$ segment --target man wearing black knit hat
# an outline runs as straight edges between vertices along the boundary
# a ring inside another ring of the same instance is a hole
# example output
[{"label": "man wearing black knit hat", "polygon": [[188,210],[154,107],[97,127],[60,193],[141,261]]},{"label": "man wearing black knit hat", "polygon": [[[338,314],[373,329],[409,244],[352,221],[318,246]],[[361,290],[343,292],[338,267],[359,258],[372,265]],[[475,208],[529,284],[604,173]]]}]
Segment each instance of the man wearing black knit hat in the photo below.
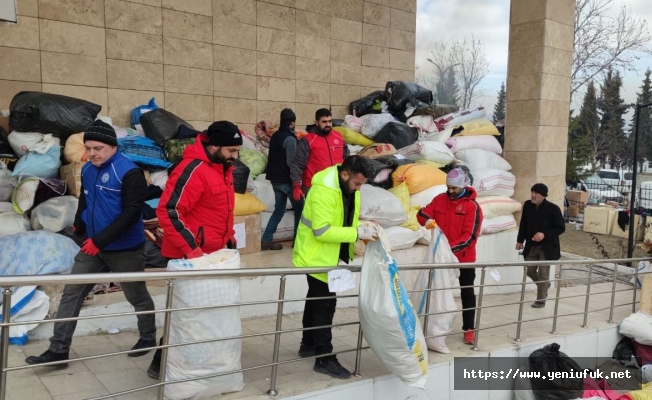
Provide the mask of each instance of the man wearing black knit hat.
[{"label": "man wearing black knit hat", "polygon": [[[517,238],[516,250],[523,250],[525,261],[557,260],[561,258],[559,236],[565,232],[565,222],[560,209],[557,205],[546,200],[548,193],[548,187],[540,182],[531,187],[531,199],[524,203],[519,230]],[[532,304],[532,308],[543,308],[548,295],[548,290],[551,285],[549,273],[550,265],[527,266],[527,274],[537,285],[537,300]]]},{"label": "man wearing black knit hat", "polygon": [[[243,142],[242,134],[236,125],[228,121],[218,121],[211,124],[207,130],[197,136],[195,143],[186,147],[179,163],[170,174],[156,211],[160,226],[164,231],[161,253],[165,257],[171,259],[192,259],[226,248],[237,249],[234,228],[234,217],[235,197],[232,162],[237,159]],[[147,372],[152,379],[159,379],[161,353],[158,349]]]},{"label": "man wearing black knit hat", "polygon": [[[145,239],[142,215],[147,185],[143,172],[123,154],[118,151],[116,134],[112,126],[97,119],[83,136],[88,161],[81,169],[82,183],[78,206],[73,226],[75,235],[85,240],[72,268],[72,274],[82,274],[108,272],[143,272],[145,262],[144,245]],[[68,360],[73,335],[76,326],[76,322],[56,322],[49,349],[40,356],[30,356],[25,360],[29,365]],[[56,317],[61,318],[77,318],[85,298],[93,288],[93,284],[70,284],[65,286]],[[150,350],[142,350],[156,345],[156,331],[154,314],[137,315],[140,338],[132,350],[141,350],[128,354],[132,357],[144,356]],[[122,289],[127,299],[138,312],[154,311],[154,303],[143,281],[137,282],[122,282]],[[68,367],[67,363],[56,366]]]},{"label": "man wearing black knit hat", "polygon": [[294,212],[294,229],[295,235],[303,207],[303,199],[295,200],[292,195],[293,190],[290,175],[290,169],[297,147],[297,138],[295,133],[296,115],[291,109],[287,108],[281,111],[279,129],[275,132],[270,141],[268,162],[266,170],[266,177],[272,184],[275,196],[275,207],[262,236],[261,250],[282,250],[283,246],[272,241],[277,228],[285,213],[288,198],[291,202]]}]

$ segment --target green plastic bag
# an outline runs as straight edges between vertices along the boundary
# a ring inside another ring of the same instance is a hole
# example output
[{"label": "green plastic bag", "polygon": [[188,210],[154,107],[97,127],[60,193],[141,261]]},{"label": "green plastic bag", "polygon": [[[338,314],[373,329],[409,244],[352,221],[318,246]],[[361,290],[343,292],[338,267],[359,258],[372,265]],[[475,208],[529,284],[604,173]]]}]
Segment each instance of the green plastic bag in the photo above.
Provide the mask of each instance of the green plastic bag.
[{"label": "green plastic bag", "polygon": [[242,162],[250,169],[250,175],[253,180],[259,175],[265,172],[266,166],[268,161],[266,156],[262,153],[256,150],[241,148],[239,153],[239,157]]}]

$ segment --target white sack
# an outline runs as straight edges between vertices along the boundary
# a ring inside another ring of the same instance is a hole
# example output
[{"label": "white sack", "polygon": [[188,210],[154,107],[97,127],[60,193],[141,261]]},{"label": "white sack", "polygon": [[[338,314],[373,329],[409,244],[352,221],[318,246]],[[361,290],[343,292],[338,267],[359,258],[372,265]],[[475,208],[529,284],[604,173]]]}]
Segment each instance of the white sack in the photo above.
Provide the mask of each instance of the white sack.
[{"label": "white sack", "polygon": [[438,125],[442,125],[446,128],[451,128],[455,126],[459,125],[477,118],[481,118],[485,117],[486,113],[484,107],[477,107],[475,108],[467,109],[448,114],[436,119],[435,121]]},{"label": "white sack", "polygon": [[484,218],[481,227],[481,235],[491,234],[517,228],[517,224],[513,215],[504,215],[492,218]]},{"label": "white sack", "polygon": [[521,203],[508,197],[500,196],[485,196],[483,197],[478,197],[476,200],[482,210],[484,219],[489,219],[504,215],[510,215],[521,210],[522,206]]},{"label": "white sack", "polygon": [[[16,322],[39,321],[44,320],[48,313],[50,304],[49,297],[43,292],[36,289],[36,286],[22,286],[16,288],[11,297],[11,322]],[[29,338],[27,332],[37,327],[39,323],[31,323],[33,324],[11,326],[9,330],[9,343],[16,345],[25,345]],[[0,319],[2,316],[2,310],[0,310]]]},{"label": "white sack", "polygon": [[364,119],[351,115],[346,115],[344,121],[343,127],[360,133],[362,131],[362,127],[364,123]]},{"label": "white sack", "polygon": [[[459,268],[454,268],[414,271],[405,271],[417,275],[410,296],[410,300],[417,310],[417,314],[424,314],[426,310],[426,301],[427,297],[424,291],[427,287],[429,273],[432,274],[433,289],[446,289],[432,291],[430,299],[430,313],[444,313],[446,314],[430,315],[428,324],[426,337],[431,336],[439,336],[426,339],[428,349],[446,354],[451,353],[445,343],[446,335],[453,331],[453,324],[456,317],[457,306],[454,299],[453,289],[459,287]],[[423,262],[425,264],[446,264],[457,263],[458,259],[452,252],[445,236],[439,227],[435,228],[427,233],[430,242],[428,250]],[[421,321],[422,325],[426,319],[422,317]]]},{"label": "white sack", "polygon": [[414,116],[409,118],[406,122],[408,126],[414,127],[418,129],[420,133],[435,133],[439,131],[437,126],[432,115],[420,115]]},{"label": "white sack", "polygon": [[475,188],[479,197],[486,196],[500,196],[509,197],[513,196],[516,179],[512,173],[496,169],[485,169],[483,170],[471,170],[470,172],[473,178],[472,186]]},{"label": "white sack", "polygon": [[455,157],[449,148],[445,144],[434,141],[418,141],[413,144],[398,150],[398,153],[411,160],[417,161],[418,160],[427,160],[432,161],[446,165],[452,163],[455,159]]},{"label": "white sack", "polygon": [[503,150],[495,136],[491,135],[481,135],[477,136],[456,136],[451,138],[446,141],[446,145],[450,148],[453,153],[468,149],[480,149],[489,151],[501,155]]},{"label": "white sack", "polygon": [[432,202],[432,201],[438,194],[446,193],[447,189],[447,185],[437,185],[430,188],[412,195],[410,196],[411,206],[414,207],[418,206],[422,208],[425,207]]},{"label": "white sack", "polygon": [[432,141],[444,143],[450,138],[452,134],[453,128],[449,128],[442,131],[430,133],[422,132],[419,135],[419,141]]},{"label": "white sack", "polygon": [[151,184],[157,186],[163,190],[165,190],[165,188],[168,178],[168,171],[166,170],[161,170],[159,171],[155,171],[150,173]]},{"label": "white sack", "polygon": [[388,369],[401,380],[408,385],[423,389],[427,380],[428,364],[428,354],[422,328],[399,276],[396,262],[388,253],[379,240],[367,245],[362,264],[359,300],[359,314],[361,327],[365,334],[365,338],[372,350]]},{"label": "white sack", "polygon": [[52,145],[60,146],[60,139],[50,134],[44,134],[36,132],[24,132],[12,131],[7,138],[11,147],[18,156],[21,157],[31,151],[34,151],[42,154],[47,152]]},{"label": "white sack", "polygon": [[459,151],[454,156],[459,160],[459,164],[467,166],[471,170],[493,169],[497,169],[505,171],[510,171],[512,167],[504,158],[490,151],[479,149],[468,149]]},{"label": "white sack", "polygon": [[30,221],[32,229],[37,230],[44,230],[52,232],[59,232],[67,227],[71,227],[73,224],[79,200],[74,196],[62,196],[52,198],[40,204],[32,210]]},{"label": "white sack", "polygon": [[360,212],[359,219],[364,220],[375,221],[383,227],[390,227],[400,225],[408,220],[405,209],[398,198],[388,191],[384,189],[367,184],[360,188]]},{"label": "white sack", "polygon": [[394,226],[385,228],[385,232],[389,240],[392,251],[404,249],[409,249],[413,247],[419,239],[423,237],[423,232],[420,230],[414,231],[408,228],[403,227],[399,226]]},{"label": "white sack", "polygon": [[638,311],[623,319],[619,325],[619,333],[634,340],[640,344],[652,346],[652,316],[649,315],[641,311]]},{"label": "white sack", "polygon": [[9,170],[4,162],[0,161],[0,202],[5,202],[10,200],[13,189],[11,171]]},{"label": "white sack", "polygon": [[0,238],[20,233],[26,232],[30,230],[30,226],[29,222],[23,215],[19,214],[12,209],[8,211],[0,213]]},{"label": "white sack", "polygon": [[[187,346],[172,347],[168,351],[166,381],[213,374],[217,374],[241,369],[241,339],[234,339]],[[239,306],[176,312],[171,314],[172,321],[169,340],[171,344],[237,336],[242,334]],[[173,308],[235,304],[240,303],[240,278],[220,278],[214,279],[176,280],[172,304]],[[242,372],[171,385],[165,387],[165,397],[172,400],[188,399],[195,396],[210,397],[241,390],[244,386]],[[196,259],[186,260],[171,260],[168,264],[167,271],[183,271],[217,269],[240,269],[240,256],[237,250],[224,249]]]},{"label": "white sack", "polygon": [[382,113],[380,114],[369,114],[362,117],[363,123],[361,130],[361,133],[365,136],[371,139],[375,138],[378,133],[387,123],[391,122],[396,121],[392,115],[388,113]]}]

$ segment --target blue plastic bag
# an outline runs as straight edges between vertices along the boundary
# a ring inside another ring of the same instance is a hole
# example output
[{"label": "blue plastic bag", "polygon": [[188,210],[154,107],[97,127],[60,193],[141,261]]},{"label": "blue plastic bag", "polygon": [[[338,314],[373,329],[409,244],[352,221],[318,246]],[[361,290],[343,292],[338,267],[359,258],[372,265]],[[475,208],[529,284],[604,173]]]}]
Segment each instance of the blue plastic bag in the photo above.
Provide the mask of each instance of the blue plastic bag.
[{"label": "blue plastic bag", "polygon": [[13,177],[22,176],[33,176],[41,178],[55,178],[59,176],[59,169],[61,165],[60,156],[61,158],[61,146],[53,145],[43,154],[33,151],[30,152],[21,157],[16,164],[12,173]]},{"label": "blue plastic bag", "polygon": [[140,117],[147,112],[152,111],[159,108],[155,101],[154,97],[145,105],[141,105],[134,108],[131,112],[131,122],[132,128],[140,124]]},{"label": "blue plastic bag", "polygon": [[129,137],[118,139],[119,150],[133,162],[145,170],[156,170],[165,169],[172,165],[165,157],[163,150],[155,141],[149,138],[137,136],[133,136]]}]

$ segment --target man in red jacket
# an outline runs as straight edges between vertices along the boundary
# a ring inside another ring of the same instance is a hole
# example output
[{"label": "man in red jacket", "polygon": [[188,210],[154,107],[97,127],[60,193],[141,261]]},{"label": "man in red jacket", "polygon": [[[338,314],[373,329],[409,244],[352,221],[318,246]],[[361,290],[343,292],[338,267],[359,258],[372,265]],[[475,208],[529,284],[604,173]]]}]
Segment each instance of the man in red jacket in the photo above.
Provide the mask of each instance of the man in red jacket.
[{"label": "man in red jacket", "polygon": [[[164,231],[161,254],[170,259],[192,259],[220,250],[226,247],[233,249],[237,247],[233,229],[234,221],[233,213],[235,200],[232,171],[232,163],[238,156],[243,140],[237,126],[228,121],[218,121],[210,125],[206,132],[198,135],[195,142],[184,150],[181,162],[175,167],[168,180],[156,211],[160,226]],[[160,349],[156,353],[147,373],[151,378],[159,379],[160,361]]]},{"label": "man in red jacket", "polygon": [[[471,263],[476,261],[476,243],[479,235],[483,217],[481,209],[475,200],[476,192],[471,186],[467,175],[461,168],[455,168],[448,173],[446,183],[448,188],[447,192],[436,196],[430,204],[419,211],[417,217],[419,223],[429,229],[439,226],[449,242],[451,249],[460,263]],[[461,268],[459,279],[461,290],[464,343],[469,344],[474,344],[474,326],[476,299],[474,291],[475,268]]]},{"label": "man in red jacket", "polygon": [[323,108],[316,111],[314,128],[298,142],[294,158],[290,166],[290,176],[293,187],[292,195],[295,202],[300,202],[308,192],[311,185],[312,178],[317,172],[341,163],[349,154],[348,148],[341,134],[332,128],[332,115],[330,110]]}]

